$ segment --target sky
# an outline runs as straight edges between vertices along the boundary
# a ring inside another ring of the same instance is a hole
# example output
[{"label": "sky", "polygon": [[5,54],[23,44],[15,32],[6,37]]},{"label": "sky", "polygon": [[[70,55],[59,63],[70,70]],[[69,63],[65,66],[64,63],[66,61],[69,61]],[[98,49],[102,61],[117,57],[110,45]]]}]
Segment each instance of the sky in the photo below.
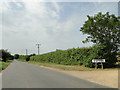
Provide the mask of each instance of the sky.
[{"label": "sky", "polygon": [[110,12],[110,14],[114,14],[118,17],[118,5],[117,0],[114,0],[114,2],[106,2],[99,0],[95,2],[68,2],[55,2],[55,0],[54,0],[47,2],[29,2],[24,0],[20,2],[19,2],[15,0],[11,1],[3,1],[0,6],[1,10],[0,11],[0,42],[0,48],[7,49],[12,54],[22,54],[22,55],[26,54],[26,48],[29,54],[37,53],[37,48],[36,44],[41,44],[40,49],[40,54],[41,54],[54,51],[57,49],[64,50],[71,48],[84,47],[88,47],[94,45],[91,42],[83,44],[82,41],[86,40],[87,35],[82,35],[84,34],[80,31],[80,27],[82,27],[84,23],[87,19],[87,15],[93,16],[99,12],[106,13],[106,12]]}]

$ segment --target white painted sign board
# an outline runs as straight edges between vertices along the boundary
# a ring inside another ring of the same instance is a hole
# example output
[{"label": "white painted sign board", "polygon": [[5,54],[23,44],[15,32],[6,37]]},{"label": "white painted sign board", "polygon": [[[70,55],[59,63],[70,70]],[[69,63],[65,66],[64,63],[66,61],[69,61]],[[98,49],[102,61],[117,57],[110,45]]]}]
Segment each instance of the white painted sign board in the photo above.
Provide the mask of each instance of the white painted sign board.
[{"label": "white painted sign board", "polygon": [[104,63],[105,61],[105,59],[93,59],[92,62],[95,63],[102,63],[100,62]]}]

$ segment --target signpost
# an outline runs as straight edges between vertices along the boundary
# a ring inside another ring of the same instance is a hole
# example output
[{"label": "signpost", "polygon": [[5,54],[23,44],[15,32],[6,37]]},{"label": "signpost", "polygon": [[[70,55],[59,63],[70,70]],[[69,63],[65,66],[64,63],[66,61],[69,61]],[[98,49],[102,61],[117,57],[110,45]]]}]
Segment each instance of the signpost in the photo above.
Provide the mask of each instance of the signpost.
[{"label": "signpost", "polygon": [[93,59],[92,62],[95,63],[95,69],[97,69],[97,63],[101,63],[101,67],[103,70],[103,63],[105,63],[105,59]]}]

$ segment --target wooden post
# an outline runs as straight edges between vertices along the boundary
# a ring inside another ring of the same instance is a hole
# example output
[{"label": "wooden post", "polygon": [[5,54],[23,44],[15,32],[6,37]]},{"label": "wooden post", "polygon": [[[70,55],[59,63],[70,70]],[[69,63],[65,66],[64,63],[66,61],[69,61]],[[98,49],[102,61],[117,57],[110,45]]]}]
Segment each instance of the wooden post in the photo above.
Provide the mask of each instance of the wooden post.
[{"label": "wooden post", "polygon": [[101,61],[101,67],[103,70],[103,63]]},{"label": "wooden post", "polygon": [[97,61],[95,64],[95,69],[97,69]]}]

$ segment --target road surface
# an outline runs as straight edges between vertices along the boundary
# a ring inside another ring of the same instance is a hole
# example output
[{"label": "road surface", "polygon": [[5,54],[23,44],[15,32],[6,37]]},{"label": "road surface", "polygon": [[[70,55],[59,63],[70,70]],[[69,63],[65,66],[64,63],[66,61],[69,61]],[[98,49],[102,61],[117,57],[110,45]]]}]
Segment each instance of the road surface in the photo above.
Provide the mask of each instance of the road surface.
[{"label": "road surface", "polygon": [[31,64],[26,63],[14,60],[4,72],[3,71],[2,78],[2,88],[108,88],[108,87],[97,84],[96,83],[92,83],[86,80],[81,79],[68,75],[64,73],[53,70],[51,70],[38,66]]}]

